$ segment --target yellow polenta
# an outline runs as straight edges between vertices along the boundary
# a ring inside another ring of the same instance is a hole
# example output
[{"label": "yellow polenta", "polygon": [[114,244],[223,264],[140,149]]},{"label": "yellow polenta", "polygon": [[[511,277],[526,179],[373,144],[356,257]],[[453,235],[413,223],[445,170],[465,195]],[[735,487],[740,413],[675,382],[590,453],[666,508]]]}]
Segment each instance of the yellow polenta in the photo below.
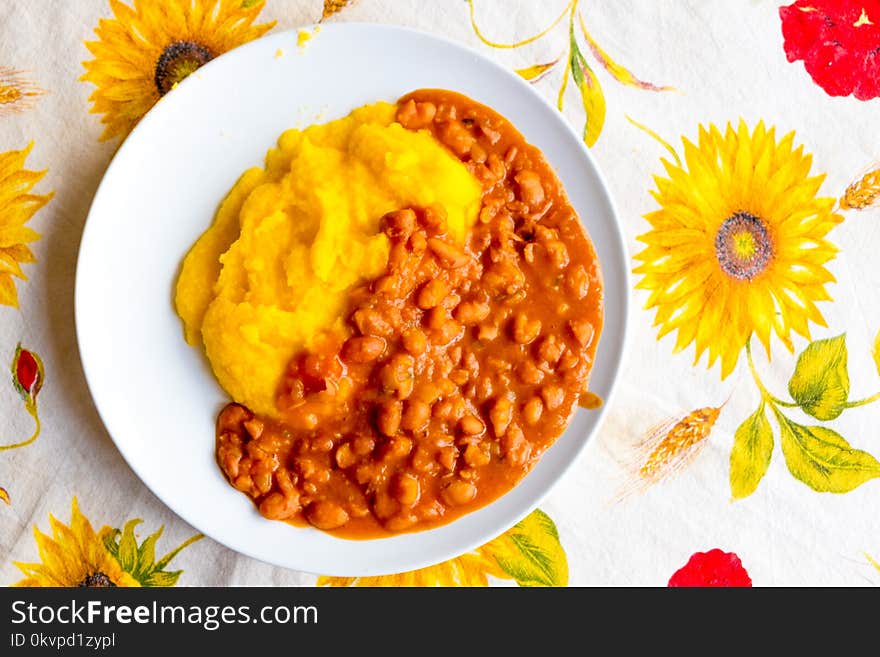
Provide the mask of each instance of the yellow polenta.
[{"label": "yellow polenta", "polygon": [[274,400],[277,386],[290,359],[326,331],[343,331],[348,292],[359,282],[378,276],[386,266],[390,244],[378,225],[384,213],[409,206],[444,205],[452,235],[461,241],[475,220],[481,197],[481,187],[465,167],[426,132],[407,131],[394,121],[395,105],[379,103],[362,107],[343,119],[284,133],[265,159],[265,167],[246,170],[220,206],[212,226],[199,238],[185,258],[177,284],[175,301],[189,344],[202,345],[219,383],[233,399],[264,415],[277,416]]}]

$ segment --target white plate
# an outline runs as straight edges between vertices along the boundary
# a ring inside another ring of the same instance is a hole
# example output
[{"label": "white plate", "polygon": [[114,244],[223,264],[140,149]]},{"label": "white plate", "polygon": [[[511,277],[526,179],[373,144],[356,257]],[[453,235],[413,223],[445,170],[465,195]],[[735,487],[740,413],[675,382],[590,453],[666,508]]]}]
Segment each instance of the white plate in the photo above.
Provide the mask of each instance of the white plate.
[{"label": "white plate", "polygon": [[304,49],[297,48],[297,31],[280,32],[252,42],[212,61],[180,84],[147,114],[117,152],[93,200],[78,256],[75,303],[77,335],[86,377],[99,414],[125,460],[152,491],[187,522],[231,549],[270,563],[313,573],[350,576],[394,573],[419,568],[460,555],[499,535],[531,511],[575,460],[607,409],[577,412],[572,424],[523,481],[497,501],[442,528],[378,540],[351,541],[261,518],[250,499],[227,484],[214,460],[214,425],[216,413],[227,400],[198,351],[186,345],[172,303],[173,288],[184,253],[211,222],[219,202],[246,168],[260,164],[283,130],[341,117],[357,106],[381,100],[391,101],[416,88],[433,87],[454,89],[498,110],[538,147],[556,169],[596,248],[604,275],[606,316],[591,381],[593,391],[610,401],[622,354],[628,311],[628,268],[625,247],[608,190],[593,159],[563,117],[518,76],[463,46],[409,29],[371,24],[326,24]]}]

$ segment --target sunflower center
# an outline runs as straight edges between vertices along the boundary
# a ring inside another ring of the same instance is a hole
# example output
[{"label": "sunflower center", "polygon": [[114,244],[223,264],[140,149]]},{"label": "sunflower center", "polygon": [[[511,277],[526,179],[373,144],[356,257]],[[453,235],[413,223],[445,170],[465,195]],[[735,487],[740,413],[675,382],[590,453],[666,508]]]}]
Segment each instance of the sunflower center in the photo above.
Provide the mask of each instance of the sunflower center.
[{"label": "sunflower center", "polygon": [[158,59],[155,69],[155,83],[160,95],[164,95],[185,78],[213,58],[211,51],[203,45],[193,41],[175,41],[166,47]]},{"label": "sunflower center", "polygon": [[723,222],[716,236],[715,242],[716,256],[723,271],[731,277],[742,280],[751,280],[765,270],[773,255],[772,244],[765,225],[759,218],[747,212],[741,211],[733,214]]},{"label": "sunflower center", "polygon": [[81,587],[116,587],[116,586],[107,575],[99,571],[86,577],[76,586]]}]

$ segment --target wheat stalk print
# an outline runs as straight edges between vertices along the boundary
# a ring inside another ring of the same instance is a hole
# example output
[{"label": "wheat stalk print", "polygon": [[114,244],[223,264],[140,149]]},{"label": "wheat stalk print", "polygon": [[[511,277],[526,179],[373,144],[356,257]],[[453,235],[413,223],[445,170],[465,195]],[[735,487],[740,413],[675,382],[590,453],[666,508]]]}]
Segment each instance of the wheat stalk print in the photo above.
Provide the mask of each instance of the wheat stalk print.
[{"label": "wheat stalk print", "polygon": [[564,109],[569,80],[573,82],[578,92],[585,118],[582,137],[586,145],[590,147],[596,143],[602,133],[606,116],[606,99],[599,79],[584,53],[589,54],[613,80],[623,85],[654,92],[676,91],[674,87],[667,85],[659,85],[641,80],[612,58],[599,44],[589,31],[580,7],[580,0],[571,0],[549,25],[531,36],[509,43],[500,42],[489,38],[480,26],[474,0],[468,0],[471,26],[476,37],[485,45],[494,49],[519,49],[535,42],[554,32],[557,27],[567,19],[568,36],[565,47],[553,61],[541,62],[514,70],[524,79],[534,84],[546,78],[563,63],[557,96],[557,106],[560,111]]},{"label": "wheat stalk print", "polygon": [[839,207],[843,210],[863,210],[876,204],[880,199],[880,166],[877,166],[849,185],[839,200]]}]

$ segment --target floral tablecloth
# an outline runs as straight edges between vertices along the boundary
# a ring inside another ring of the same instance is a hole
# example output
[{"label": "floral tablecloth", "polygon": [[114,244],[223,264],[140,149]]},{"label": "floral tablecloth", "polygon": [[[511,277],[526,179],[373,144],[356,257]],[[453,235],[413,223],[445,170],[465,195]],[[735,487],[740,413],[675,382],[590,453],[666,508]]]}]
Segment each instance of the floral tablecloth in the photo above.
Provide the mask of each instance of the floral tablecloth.
[{"label": "floral tablecloth", "polygon": [[[348,585],[352,584],[857,586],[880,584],[880,297],[880,211],[873,206],[880,200],[880,3],[876,0],[762,0],[546,0],[91,0],[79,2],[1,0],[0,19],[0,357],[8,374],[0,384],[0,583],[33,585]],[[603,425],[574,467],[533,514],[477,551],[420,572],[348,581],[281,569],[241,556],[202,536],[157,500],[125,464],[99,420],[89,394],[76,348],[73,295],[77,249],[92,196],[116,148],[149,108],[204,62],[254,38],[318,21],[367,21],[409,25],[462,42],[519,73],[558,106],[590,147],[614,194],[632,260],[634,309],[624,371]]]}]

